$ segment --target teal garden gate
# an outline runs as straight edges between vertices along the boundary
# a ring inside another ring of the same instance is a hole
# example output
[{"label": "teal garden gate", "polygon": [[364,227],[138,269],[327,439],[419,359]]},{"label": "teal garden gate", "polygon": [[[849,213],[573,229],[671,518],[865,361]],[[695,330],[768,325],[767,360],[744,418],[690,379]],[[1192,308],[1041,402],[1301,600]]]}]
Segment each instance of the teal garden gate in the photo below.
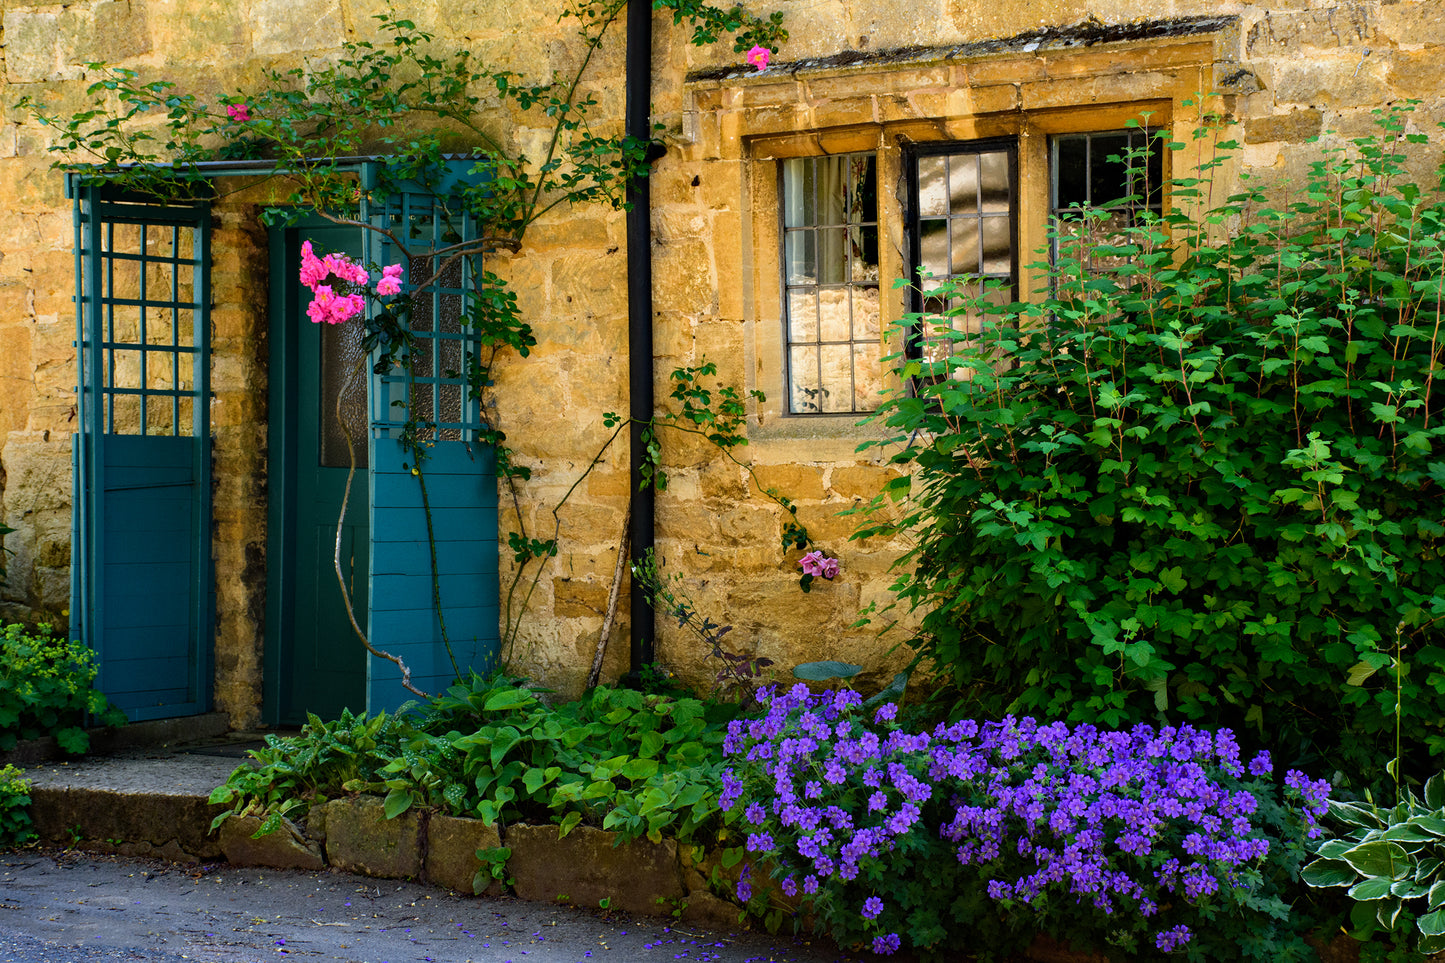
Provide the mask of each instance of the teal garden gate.
[{"label": "teal garden gate", "polygon": [[97,685],[132,720],[192,715],[209,710],[214,598],[210,562],[209,317],[209,208],[204,202],[162,205],[70,178],[66,190],[75,203],[78,403],[79,430],[71,445],[74,475],[71,635],[94,649],[99,666]]}]

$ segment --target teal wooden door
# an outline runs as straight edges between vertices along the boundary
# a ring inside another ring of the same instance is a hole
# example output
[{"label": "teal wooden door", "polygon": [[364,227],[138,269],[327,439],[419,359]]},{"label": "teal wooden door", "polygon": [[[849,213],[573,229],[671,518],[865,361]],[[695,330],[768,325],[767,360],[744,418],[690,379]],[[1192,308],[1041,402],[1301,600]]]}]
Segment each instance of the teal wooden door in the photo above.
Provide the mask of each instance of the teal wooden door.
[{"label": "teal wooden door", "polygon": [[210,562],[210,490],[208,294],[208,209],[204,203],[161,206],[70,182],[76,203],[78,432],[73,441],[74,478],[71,634],[95,650],[99,669],[96,686],[133,721],[198,714],[210,709],[213,590]]},{"label": "teal wooden door", "polygon": [[367,621],[369,582],[367,567],[369,553],[367,389],[369,370],[361,350],[362,324],[325,325],[311,322],[305,312],[311,294],[298,280],[301,242],[310,240],[318,253],[337,252],[361,258],[361,231],[330,225],[304,225],[273,233],[271,469],[271,530],[269,540],[268,696],[273,708],[267,715],[283,723],[301,722],[309,711],[329,720],[346,708],[358,713],[366,709],[366,657],[352,626],[336,569],[338,521],[347,486],[349,460],[343,422],[350,434],[357,465],[339,535],[340,569],[356,620],[364,630]]}]

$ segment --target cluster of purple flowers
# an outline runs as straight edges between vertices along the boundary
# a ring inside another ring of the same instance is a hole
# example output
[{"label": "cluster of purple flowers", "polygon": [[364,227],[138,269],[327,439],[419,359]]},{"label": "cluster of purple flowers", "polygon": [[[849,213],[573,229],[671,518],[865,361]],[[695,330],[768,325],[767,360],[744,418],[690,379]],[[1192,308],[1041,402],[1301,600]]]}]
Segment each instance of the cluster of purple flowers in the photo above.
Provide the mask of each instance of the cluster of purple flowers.
[{"label": "cluster of purple flowers", "polygon": [[[1273,793],[1271,760],[1263,752],[1245,767],[1231,732],[1210,733],[1187,726],[1110,731],[1023,718],[941,725],[929,733],[905,733],[892,722],[897,707],[885,706],[868,725],[854,692],[815,696],[800,684],[787,693],[760,692],[766,716],[732,723],[725,746],[731,766],[724,774],[723,808],[739,807],[750,831],[746,849],[780,868],[783,892],[813,894],[832,883],[856,880],[866,860],[883,860],[910,833],[925,833],[953,844],[958,861],[983,867],[992,898],[1030,904],[1046,892],[1066,892],[1109,915],[1122,908],[1153,917],[1161,902],[1197,904],[1221,889],[1245,886],[1243,871],[1265,857],[1270,843],[1254,823],[1261,793]],[[1326,811],[1327,784],[1292,771],[1286,776],[1287,795],[1297,801],[1302,830],[1313,837],[1316,819]],[[1182,948],[1192,937],[1186,925],[1156,932],[1155,946],[1167,952]],[[856,911],[869,927],[887,928],[883,901],[872,895]],[[898,947],[898,933],[886,932],[874,939],[875,953]]]}]

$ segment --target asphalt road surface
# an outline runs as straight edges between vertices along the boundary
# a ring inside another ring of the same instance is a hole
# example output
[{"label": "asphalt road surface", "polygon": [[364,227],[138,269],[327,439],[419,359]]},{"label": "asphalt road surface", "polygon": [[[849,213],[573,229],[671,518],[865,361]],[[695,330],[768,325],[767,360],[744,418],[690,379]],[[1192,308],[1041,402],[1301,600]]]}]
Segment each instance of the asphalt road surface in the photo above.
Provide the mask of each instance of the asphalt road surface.
[{"label": "asphalt road surface", "polygon": [[186,867],[156,861],[39,850],[0,853],[0,963],[90,963],[94,961],[131,961],[221,963],[333,963],[667,963],[816,963],[849,959],[829,943],[763,935],[713,933],[692,926],[508,899],[464,898],[424,885],[341,874],[234,868],[226,864]]}]

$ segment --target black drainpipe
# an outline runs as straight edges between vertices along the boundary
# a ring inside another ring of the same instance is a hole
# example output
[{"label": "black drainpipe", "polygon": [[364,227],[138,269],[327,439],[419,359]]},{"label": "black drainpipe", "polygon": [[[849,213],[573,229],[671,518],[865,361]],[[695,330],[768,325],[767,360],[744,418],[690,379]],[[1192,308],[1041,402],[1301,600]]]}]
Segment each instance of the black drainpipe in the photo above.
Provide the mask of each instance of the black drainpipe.
[{"label": "black drainpipe", "polygon": [[[654,414],[650,183],[648,177],[637,177],[630,182],[626,196],[631,206],[626,215],[629,333],[630,489],[631,493],[630,552],[633,561],[642,558],[654,545],[655,494],[653,486],[642,487],[643,427]],[[630,0],[627,12],[625,134],[641,142],[652,142],[650,104],[652,31],[652,0]],[[630,595],[631,626],[630,667],[634,676],[654,660],[655,614],[645,594],[634,579]],[[649,150],[649,162],[656,159]]]}]

